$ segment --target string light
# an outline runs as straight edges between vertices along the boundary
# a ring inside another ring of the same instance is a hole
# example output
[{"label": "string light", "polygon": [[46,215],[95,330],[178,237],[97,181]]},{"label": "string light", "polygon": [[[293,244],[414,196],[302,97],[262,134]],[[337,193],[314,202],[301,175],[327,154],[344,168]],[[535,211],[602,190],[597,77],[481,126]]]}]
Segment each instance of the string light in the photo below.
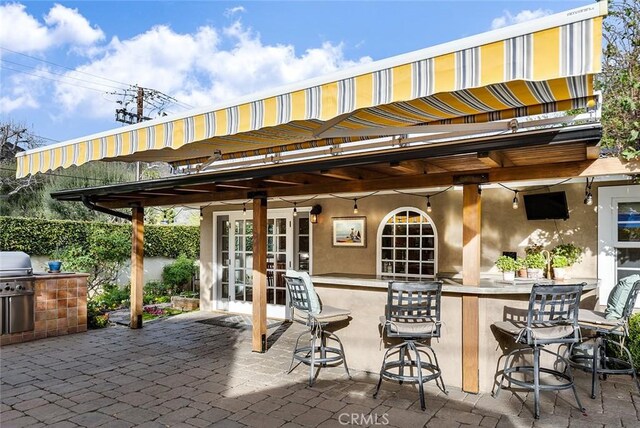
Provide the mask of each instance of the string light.
[{"label": "string light", "polygon": [[432,212],[432,208],[430,200],[430,195],[427,195],[427,200],[426,211],[427,213],[431,213]]},{"label": "string light", "polygon": [[519,207],[518,195],[518,191],[516,189],[514,192],[514,197],[512,201],[512,205],[513,209],[518,209]]},{"label": "string light", "polygon": [[358,212],[357,199],[354,199],[353,214],[358,214]]},{"label": "string light", "polygon": [[199,216],[201,222],[203,219],[203,210],[204,209],[200,208],[200,214]]},{"label": "string light", "polygon": [[247,211],[246,207],[246,203],[243,203],[243,216],[246,216]]},{"label": "string light", "polygon": [[589,206],[593,205],[593,196],[591,190],[591,188],[594,178],[591,179],[591,182],[587,177],[586,182],[585,193],[584,204]]},{"label": "string light", "polygon": [[294,202],[293,215],[295,218],[297,215],[297,204],[298,203]]}]

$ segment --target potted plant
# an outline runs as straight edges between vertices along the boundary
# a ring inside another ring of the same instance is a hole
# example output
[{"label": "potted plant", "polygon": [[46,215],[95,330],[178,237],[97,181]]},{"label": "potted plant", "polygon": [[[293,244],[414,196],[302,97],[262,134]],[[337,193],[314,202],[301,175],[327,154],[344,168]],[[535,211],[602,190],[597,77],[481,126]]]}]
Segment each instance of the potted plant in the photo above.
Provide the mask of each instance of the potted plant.
[{"label": "potted plant", "polygon": [[520,257],[517,257],[516,261],[517,267],[516,272],[516,276],[520,278],[526,278],[527,274],[526,267],[524,262],[524,258]]},{"label": "potted plant", "polygon": [[557,254],[552,256],[552,261],[553,275],[554,279],[561,280],[565,279],[566,272],[566,268],[569,267],[569,261],[567,257],[563,255]]},{"label": "potted plant", "polygon": [[538,279],[543,277],[543,271],[547,264],[547,261],[542,253],[531,253],[526,256],[524,261],[527,269],[527,277],[533,279]]},{"label": "potted plant", "polygon": [[503,273],[503,279],[506,281],[515,281],[515,272],[519,267],[517,260],[511,257],[503,255],[499,257],[495,263],[496,267]]},{"label": "potted plant", "polygon": [[552,257],[555,259],[556,256],[561,256],[566,258],[566,266],[563,268],[569,268],[576,263],[580,262],[582,256],[583,250],[579,247],[571,243],[563,244],[555,246],[551,252]]},{"label": "potted plant", "polygon": [[51,253],[49,259],[50,259],[47,263],[49,273],[58,273],[61,271],[62,261],[61,262],[62,255],[62,251],[57,247],[55,251]]}]

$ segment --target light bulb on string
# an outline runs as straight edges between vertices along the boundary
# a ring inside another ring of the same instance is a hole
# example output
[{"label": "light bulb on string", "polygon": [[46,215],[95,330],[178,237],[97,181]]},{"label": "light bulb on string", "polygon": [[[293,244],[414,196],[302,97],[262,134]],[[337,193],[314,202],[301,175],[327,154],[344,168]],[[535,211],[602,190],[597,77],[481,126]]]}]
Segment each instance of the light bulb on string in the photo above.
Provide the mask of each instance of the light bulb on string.
[{"label": "light bulb on string", "polygon": [[293,215],[295,218],[297,215],[297,203],[294,202]]},{"label": "light bulb on string", "polygon": [[357,199],[354,199],[353,214],[358,214],[358,212]]},{"label": "light bulb on string", "polygon": [[514,197],[512,201],[512,205],[513,209],[518,209],[519,207],[518,195],[518,191],[514,191]]},{"label": "light bulb on string", "polygon": [[427,202],[426,209],[427,213],[431,213],[432,211],[432,207],[430,201],[430,196],[427,196]]},{"label": "light bulb on string", "polygon": [[243,215],[246,216],[247,211],[246,207],[246,203],[243,203]]},{"label": "light bulb on string", "polygon": [[589,206],[593,205],[593,197],[591,193],[592,192],[588,192],[584,200],[584,204],[588,205]]},{"label": "light bulb on string", "polygon": [[203,211],[201,207],[200,209],[200,214],[199,216],[201,222],[203,219]]}]

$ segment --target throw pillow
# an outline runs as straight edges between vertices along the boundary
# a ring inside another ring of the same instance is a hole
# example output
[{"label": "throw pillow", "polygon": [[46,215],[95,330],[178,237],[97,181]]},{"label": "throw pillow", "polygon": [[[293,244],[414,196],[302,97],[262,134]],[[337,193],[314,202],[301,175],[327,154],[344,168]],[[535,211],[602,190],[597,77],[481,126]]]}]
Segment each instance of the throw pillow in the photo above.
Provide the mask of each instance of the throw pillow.
[{"label": "throw pillow", "polygon": [[609,296],[605,313],[606,320],[614,320],[622,318],[623,311],[633,284],[640,279],[640,275],[636,274],[624,278],[619,281],[618,282],[611,292]]}]

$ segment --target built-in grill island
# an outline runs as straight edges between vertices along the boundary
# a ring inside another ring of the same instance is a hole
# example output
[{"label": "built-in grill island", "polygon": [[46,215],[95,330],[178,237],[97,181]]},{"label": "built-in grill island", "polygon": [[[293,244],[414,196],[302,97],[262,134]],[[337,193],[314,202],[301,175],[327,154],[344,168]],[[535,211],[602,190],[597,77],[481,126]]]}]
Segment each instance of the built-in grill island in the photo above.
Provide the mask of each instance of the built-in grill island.
[{"label": "built-in grill island", "polygon": [[86,299],[87,293],[87,275],[71,273],[34,273],[30,256],[23,252],[1,251],[0,259],[0,345],[4,345],[37,339],[86,331],[87,325]]}]

